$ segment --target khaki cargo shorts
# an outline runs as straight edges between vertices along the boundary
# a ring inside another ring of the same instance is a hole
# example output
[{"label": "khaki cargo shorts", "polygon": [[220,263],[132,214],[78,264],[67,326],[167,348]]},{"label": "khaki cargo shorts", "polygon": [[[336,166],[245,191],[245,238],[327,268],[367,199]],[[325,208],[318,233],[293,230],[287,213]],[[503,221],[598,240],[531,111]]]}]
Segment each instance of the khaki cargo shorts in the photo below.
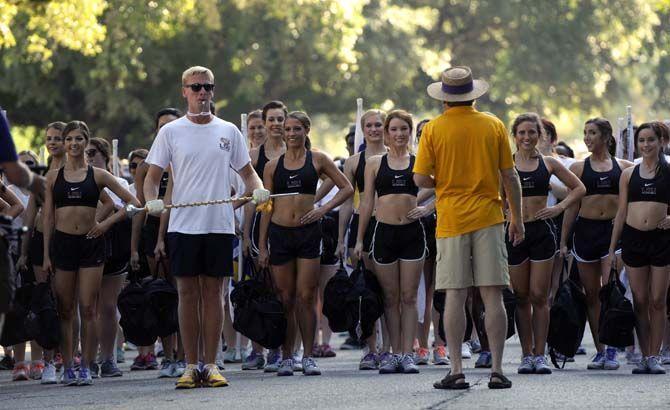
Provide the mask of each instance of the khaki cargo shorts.
[{"label": "khaki cargo shorts", "polygon": [[437,238],[436,273],[436,289],[457,289],[486,286],[509,286],[510,281],[508,267],[507,252],[504,237],[504,226],[502,223],[454,237],[444,238]]}]

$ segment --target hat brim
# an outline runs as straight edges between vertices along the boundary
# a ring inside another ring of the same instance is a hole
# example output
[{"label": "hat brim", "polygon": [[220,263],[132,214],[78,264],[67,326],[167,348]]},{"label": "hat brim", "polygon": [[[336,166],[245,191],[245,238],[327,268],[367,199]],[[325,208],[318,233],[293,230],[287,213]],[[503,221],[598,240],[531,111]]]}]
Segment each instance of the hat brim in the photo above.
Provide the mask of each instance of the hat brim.
[{"label": "hat brim", "polygon": [[473,80],[473,90],[465,94],[453,94],[445,93],[442,89],[442,82],[437,82],[430,84],[427,88],[427,92],[429,96],[440,101],[453,102],[460,102],[474,100],[485,94],[489,88],[489,84],[483,80]]}]

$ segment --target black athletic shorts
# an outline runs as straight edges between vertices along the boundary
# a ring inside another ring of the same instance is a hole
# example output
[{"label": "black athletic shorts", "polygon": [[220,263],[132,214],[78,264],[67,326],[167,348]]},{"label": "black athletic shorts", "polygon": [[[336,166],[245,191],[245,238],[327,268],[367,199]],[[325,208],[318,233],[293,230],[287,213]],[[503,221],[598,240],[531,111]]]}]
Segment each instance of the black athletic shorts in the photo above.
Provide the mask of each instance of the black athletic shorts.
[{"label": "black athletic shorts", "polygon": [[210,233],[206,234],[188,234],[176,232],[168,232],[167,237],[168,246],[171,251],[170,258],[170,266],[171,274],[177,277],[192,277],[202,275],[213,277],[228,277],[233,275],[233,248],[235,236],[231,234]]},{"label": "black athletic shorts", "polygon": [[596,220],[578,217],[574,225],[573,234],[573,247],[572,252],[578,262],[590,263],[599,261],[607,256],[609,252],[609,248],[613,227],[613,220]]},{"label": "black athletic shorts", "polygon": [[255,258],[259,255],[259,247],[260,225],[261,218],[262,212],[255,212],[252,220],[251,231],[251,243],[250,250],[251,256]]},{"label": "black athletic shorts", "polygon": [[406,261],[414,261],[423,259],[426,254],[426,242],[424,229],[421,221],[417,221],[403,225],[394,225],[377,222],[372,241],[372,249],[371,256],[376,263],[381,265],[392,264],[399,260]]},{"label": "black athletic shorts", "polygon": [[513,266],[520,265],[530,258],[530,262],[541,262],[550,259],[556,254],[557,246],[557,240],[555,228],[552,220],[537,220],[530,222],[524,223],[525,233],[525,238],[519,245],[515,246],[509,241],[508,228],[508,224],[506,225],[505,234],[505,240],[508,257],[508,265]]},{"label": "black athletic shorts", "polygon": [[436,221],[437,215],[434,211],[434,213],[428,216],[421,218],[425,233],[427,248],[428,254],[427,252],[426,258],[435,259],[437,254],[436,245]]},{"label": "black athletic shorts", "polygon": [[[359,214],[353,214],[349,227],[348,248],[352,249],[355,248],[357,236],[359,221]],[[373,234],[376,223],[376,218],[372,216],[367,227],[363,240],[363,252],[370,252],[371,248]]]},{"label": "black athletic shorts", "polygon": [[67,271],[76,271],[81,268],[88,268],[101,266],[105,263],[106,255],[105,237],[91,238],[87,240],[86,235],[74,235],[55,230],[52,241],[53,245],[53,264],[56,269]]},{"label": "black athletic shorts", "polygon": [[322,249],[322,234],[319,221],[307,225],[295,227],[286,227],[270,222],[268,234],[270,255],[269,260],[271,265],[282,265],[293,259],[312,259],[320,257]]},{"label": "black athletic shorts", "polygon": [[41,267],[43,265],[44,247],[44,240],[43,233],[34,228],[30,239],[28,259],[31,266],[37,266]]},{"label": "black athletic shorts", "polygon": [[670,231],[658,229],[647,231],[642,231],[625,224],[622,233],[622,258],[624,263],[628,266],[635,268],[649,266],[662,267],[670,265]]},{"label": "black athletic shorts", "polygon": [[337,265],[339,260],[336,254],[338,240],[339,222],[339,211],[330,211],[322,218],[321,222],[322,240],[321,265]]}]

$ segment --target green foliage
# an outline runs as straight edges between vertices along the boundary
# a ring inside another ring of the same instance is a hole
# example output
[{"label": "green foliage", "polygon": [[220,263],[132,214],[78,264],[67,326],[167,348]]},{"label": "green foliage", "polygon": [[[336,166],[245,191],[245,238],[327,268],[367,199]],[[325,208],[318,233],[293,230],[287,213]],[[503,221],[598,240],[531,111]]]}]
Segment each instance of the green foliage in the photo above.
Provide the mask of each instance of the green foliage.
[{"label": "green foliage", "polygon": [[[153,113],[164,106],[183,106],[180,87],[181,71],[194,64],[212,67],[217,80],[216,98],[219,115],[238,124],[240,112],[247,112],[272,99],[283,99],[291,109],[305,110],[318,121],[316,142],[330,149],[340,143],[340,133],[353,118],[354,100],[363,96],[366,107],[403,108],[420,113],[438,113],[440,104],[425,95],[425,85],[438,79],[441,71],[450,65],[471,65],[476,76],[486,78],[493,86],[480,105],[507,120],[518,112],[532,110],[559,120],[559,130],[566,133],[581,129],[582,119],[592,114],[609,115],[614,122],[626,104],[633,104],[637,118],[666,115],[670,92],[670,0],[479,0],[148,0],[0,0],[0,101],[9,109],[12,123],[41,127],[53,120],[84,119],[99,136],[120,138],[122,153],[138,145],[149,145],[153,130]],[[333,132],[338,140],[326,141]]]}]

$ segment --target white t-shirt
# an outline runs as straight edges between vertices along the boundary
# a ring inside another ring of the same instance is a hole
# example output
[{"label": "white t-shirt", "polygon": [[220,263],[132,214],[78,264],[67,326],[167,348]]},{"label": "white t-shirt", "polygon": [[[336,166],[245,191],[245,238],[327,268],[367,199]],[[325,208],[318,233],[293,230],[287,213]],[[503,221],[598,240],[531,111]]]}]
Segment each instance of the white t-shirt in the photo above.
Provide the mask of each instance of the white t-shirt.
[{"label": "white t-shirt", "polygon": [[[569,157],[558,156],[554,157],[561,162],[568,169],[576,160]],[[555,205],[559,202],[551,190],[550,190],[547,197],[547,206],[550,207]],[[551,175],[550,180],[550,184],[554,184],[556,185],[565,187],[565,186],[556,175]]]},{"label": "white t-shirt", "polygon": [[[119,209],[123,208],[126,204],[123,200],[110,190],[108,188],[104,188],[105,192],[109,195],[112,200],[114,204],[115,209],[119,210]],[[115,177],[121,186],[130,191],[130,187],[127,181],[123,178],[119,177]]]},{"label": "white t-shirt", "polygon": [[[230,198],[231,168],[238,171],[251,161],[243,136],[235,125],[213,116],[208,124],[195,124],[184,116],[163,126],[154,141],[146,162],[164,168],[171,164],[173,182],[172,203],[176,204]],[[234,234],[233,210],[231,204],[178,208],[171,210],[168,232],[177,232],[189,234],[223,233]]]}]

